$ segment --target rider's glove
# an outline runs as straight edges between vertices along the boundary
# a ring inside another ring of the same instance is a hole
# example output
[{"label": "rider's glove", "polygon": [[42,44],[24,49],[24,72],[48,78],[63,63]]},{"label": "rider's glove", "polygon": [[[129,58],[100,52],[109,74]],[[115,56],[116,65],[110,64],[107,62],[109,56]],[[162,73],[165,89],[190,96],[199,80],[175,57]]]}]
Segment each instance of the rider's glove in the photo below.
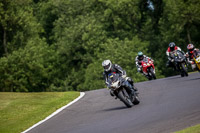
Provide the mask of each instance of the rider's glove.
[{"label": "rider's glove", "polygon": [[141,68],[138,68],[137,71],[140,72],[141,72]]},{"label": "rider's glove", "polygon": [[193,61],[189,61],[190,64],[194,64]]},{"label": "rider's glove", "polygon": [[126,76],[127,75],[122,75],[122,79],[123,77],[125,80]]},{"label": "rider's glove", "polygon": [[107,89],[110,89],[111,87],[110,83],[108,86],[107,84]]}]

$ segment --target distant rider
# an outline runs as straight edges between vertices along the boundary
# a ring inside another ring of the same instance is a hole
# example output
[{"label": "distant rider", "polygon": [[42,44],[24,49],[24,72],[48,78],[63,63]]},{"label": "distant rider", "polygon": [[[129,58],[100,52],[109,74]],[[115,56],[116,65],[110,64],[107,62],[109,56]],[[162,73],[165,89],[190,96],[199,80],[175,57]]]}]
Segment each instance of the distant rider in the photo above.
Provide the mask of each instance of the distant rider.
[{"label": "distant rider", "polygon": [[[105,83],[109,89],[110,87],[110,85],[108,81],[108,76],[109,74],[114,72],[119,74],[119,75],[125,79],[124,86],[130,90],[132,93],[133,89],[135,91],[137,91],[137,88],[134,86],[133,81],[130,77],[126,77],[126,71],[121,68],[118,64],[112,64],[110,60],[104,60],[102,63],[102,65],[104,69],[103,75],[105,80]],[[112,93],[111,91],[111,95],[114,96]]]},{"label": "distant rider", "polygon": [[200,52],[199,49],[195,48],[196,47],[192,44],[188,44],[187,46],[187,50],[188,50],[186,53],[187,62],[191,64],[191,66],[193,71],[196,67],[196,65],[195,65],[193,57],[196,57],[199,53]]},{"label": "distant rider", "polygon": [[176,69],[173,62],[174,62],[174,60],[171,56],[172,53],[177,50],[183,53],[184,56],[184,52],[180,50],[182,49],[181,48],[177,46],[176,45],[174,42],[171,42],[169,45],[168,50],[167,48],[166,55],[168,56],[168,60],[166,66],[169,67],[174,67],[172,68]]},{"label": "distant rider", "polygon": [[149,59],[154,62],[154,60],[149,57],[145,55],[142,54],[144,53],[140,51],[139,53],[138,51],[138,54],[135,59],[136,67],[137,67],[137,71],[141,73],[146,76],[147,76],[147,75],[143,73],[142,65],[142,61],[148,59]]}]

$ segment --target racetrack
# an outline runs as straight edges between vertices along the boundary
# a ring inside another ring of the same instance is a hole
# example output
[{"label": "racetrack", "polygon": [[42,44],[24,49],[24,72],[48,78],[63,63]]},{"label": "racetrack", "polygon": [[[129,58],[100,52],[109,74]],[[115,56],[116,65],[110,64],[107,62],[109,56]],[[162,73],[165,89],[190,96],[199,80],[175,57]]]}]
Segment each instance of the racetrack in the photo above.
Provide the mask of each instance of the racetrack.
[{"label": "racetrack", "polygon": [[38,126],[29,131],[28,133],[134,133],[167,133],[176,131],[193,125],[200,124],[200,73],[192,73],[188,77],[184,77],[176,76],[157,80],[138,83],[135,84],[139,90],[141,103],[131,108],[126,108],[124,104],[117,99],[117,100],[110,96],[108,89],[103,89],[92,91],[85,92],[85,96],[77,102],[50,119]]}]

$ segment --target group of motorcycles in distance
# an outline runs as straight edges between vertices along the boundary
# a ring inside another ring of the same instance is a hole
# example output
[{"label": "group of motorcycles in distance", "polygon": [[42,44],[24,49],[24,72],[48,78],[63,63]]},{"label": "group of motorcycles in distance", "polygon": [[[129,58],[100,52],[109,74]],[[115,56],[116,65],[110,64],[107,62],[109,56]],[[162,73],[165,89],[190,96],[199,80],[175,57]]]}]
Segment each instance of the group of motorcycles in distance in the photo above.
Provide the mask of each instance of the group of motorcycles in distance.
[{"label": "group of motorcycles in distance", "polygon": [[[110,82],[111,86],[111,90],[114,97],[115,95],[117,100],[117,97],[121,101],[129,108],[140,103],[140,101],[138,97],[138,93],[134,91],[132,92],[126,88],[121,84],[123,84],[125,79],[120,76],[116,73],[110,73],[108,77],[108,82]],[[170,56],[173,58],[173,61],[175,68],[176,71],[180,72],[181,76],[181,77],[188,76],[188,63],[184,54],[184,53],[178,50],[174,50],[171,54]],[[144,58],[141,63],[142,64],[143,74],[144,72],[149,80],[156,79],[154,63],[151,59]],[[200,52],[198,55],[193,57],[194,61],[195,65],[196,63],[196,68],[200,73]],[[134,87],[134,83],[130,84]]]},{"label": "group of motorcycles in distance", "polygon": [[[170,55],[170,56],[173,60],[174,66],[176,71],[178,71],[180,73],[181,77],[188,76],[188,64],[189,64],[186,59],[186,57],[183,52],[182,52],[178,50],[174,50]],[[155,71],[154,62],[149,59],[146,59],[142,61],[142,65],[143,71],[144,74],[145,72],[147,79],[152,80],[152,79],[156,79]],[[194,62],[193,62],[195,65],[196,70],[200,72],[200,52],[195,56],[193,58]]]}]

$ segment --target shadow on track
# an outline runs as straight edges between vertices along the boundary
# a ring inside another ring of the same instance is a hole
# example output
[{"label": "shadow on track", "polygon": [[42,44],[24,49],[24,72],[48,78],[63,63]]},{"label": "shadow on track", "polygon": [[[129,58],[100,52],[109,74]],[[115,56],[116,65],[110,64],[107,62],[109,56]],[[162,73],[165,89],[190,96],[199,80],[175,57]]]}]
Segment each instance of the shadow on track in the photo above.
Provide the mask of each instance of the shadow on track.
[{"label": "shadow on track", "polygon": [[180,78],[184,78],[180,76],[175,76],[177,77],[168,77],[164,80],[172,80]]},{"label": "shadow on track", "polygon": [[119,110],[128,109],[130,108],[128,108],[124,106],[125,107],[121,106],[123,107],[116,107],[108,109],[101,110],[104,111],[114,111]]},{"label": "shadow on track", "polygon": [[186,80],[187,81],[196,80],[200,80],[200,78],[195,78]]}]

